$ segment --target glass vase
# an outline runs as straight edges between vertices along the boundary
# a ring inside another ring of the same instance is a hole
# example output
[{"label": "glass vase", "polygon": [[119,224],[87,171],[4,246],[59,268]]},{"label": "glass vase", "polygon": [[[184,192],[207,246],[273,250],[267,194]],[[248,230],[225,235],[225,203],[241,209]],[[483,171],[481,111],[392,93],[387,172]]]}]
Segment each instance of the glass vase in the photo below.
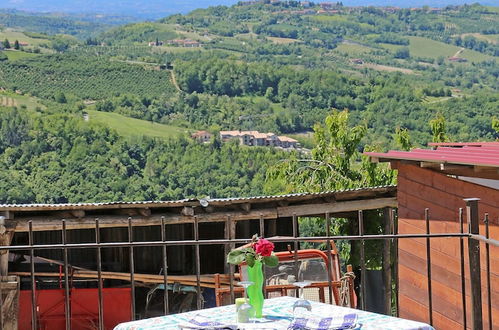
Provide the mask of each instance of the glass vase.
[{"label": "glass vase", "polygon": [[247,267],[248,273],[248,277],[249,281],[255,283],[248,288],[248,294],[250,302],[254,309],[256,318],[262,318],[262,313],[264,301],[263,288],[263,283],[264,279],[262,267],[262,263],[260,261],[256,260],[253,267]]}]

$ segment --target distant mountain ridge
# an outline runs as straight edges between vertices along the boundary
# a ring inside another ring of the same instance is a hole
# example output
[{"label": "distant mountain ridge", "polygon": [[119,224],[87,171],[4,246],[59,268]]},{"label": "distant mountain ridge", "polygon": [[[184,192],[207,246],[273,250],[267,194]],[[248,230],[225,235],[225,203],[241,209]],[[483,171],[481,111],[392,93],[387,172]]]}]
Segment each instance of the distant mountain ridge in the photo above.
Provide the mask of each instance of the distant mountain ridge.
[{"label": "distant mountain ridge", "polygon": [[[238,0],[171,0],[167,1],[161,0],[108,0],[104,1],[100,0],[7,0],[0,3],[0,8],[10,8],[29,11],[40,12],[89,13],[99,13],[115,15],[122,15],[131,16],[142,19],[156,19],[176,13],[186,13],[195,9],[218,5],[232,5],[238,3]],[[455,0],[351,0],[349,1],[342,1],[344,5],[351,6],[371,5],[378,6],[390,6],[409,7],[426,5],[436,7],[451,5],[470,3],[474,3],[476,1]],[[483,5],[499,5],[499,0],[487,0],[479,2]],[[317,3],[325,1],[314,1]]]}]

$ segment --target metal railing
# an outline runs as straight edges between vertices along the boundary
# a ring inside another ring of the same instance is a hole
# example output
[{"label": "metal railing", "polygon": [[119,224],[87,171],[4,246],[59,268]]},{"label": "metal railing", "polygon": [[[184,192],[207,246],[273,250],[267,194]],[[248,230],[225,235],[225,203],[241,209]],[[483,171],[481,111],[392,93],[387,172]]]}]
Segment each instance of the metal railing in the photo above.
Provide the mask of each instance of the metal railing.
[{"label": "metal railing", "polygon": [[[464,209],[459,210],[458,220],[461,230],[456,233],[430,233],[430,209],[425,210],[426,233],[422,234],[398,234],[395,226],[393,231],[380,235],[365,234],[363,210],[358,211],[358,235],[334,236],[328,235],[332,217],[328,212],[324,216],[327,236],[315,237],[299,237],[298,216],[292,217],[293,237],[277,237],[269,239],[275,243],[289,243],[294,245],[296,263],[299,243],[304,241],[315,242],[327,242],[327,258],[331,260],[331,241],[337,240],[360,241],[360,271],[361,277],[359,295],[360,309],[366,309],[366,277],[365,242],[372,240],[389,240],[394,243],[396,254],[399,240],[418,238],[425,239],[426,247],[428,312],[429,323],[433,325],[433,307],[431,241],[438,238],[452,238],[459,240],[460,254],[461,287],[463,318],[463,328],[483,329],[481,275],[480,270],[480,243],[485,245],[487,303],[489,328],[492,329],[492,310],[490,268],[490,246],[499,247],[499,241],[489,238],[489,215],[484,216],[485,235],[479,235],[478,199],[466,199],[466,217],[468,221],[468,232],[464,232]],[[140,247],[161,247],[163,264],[163,283],[165,288],[163,296],[163,314],[170,314],[168,283],[168,271],[167,249],[173,246],[194,246],[197,308],[202,309],[201,270],[200,247],[205,246],[220,245],[231,246],[249,243],[250,239],[235,239],[228,230],[224,239],[199,240],[199,220],[194,216],[194,239],[166,241],[166,227],[165,220],[161,218],[161,241],[133,241],[133,219],[128,217],[128,241],[118,242],[101,242],[100,234],[99,219],[95,219],[95,243],[67,243],[66,221],[61,219],[61,244],[37,244],[33,240],[33,223],[29,221],[28,236],[28,245],[0,246],[0,251],[30,251],[31,308],[32,329],[38,329],[37,316],[35,257],[36,252],[44,250],[62,250],[63,260],[63,272],[65,296],[64,302],[66,321],[66,329],[71,329],[70,274],[70,265],[68,261],[68,249],[95,249],[98,286],[98,329],[104,329],[104,314],[102,264],[102,249],[128,248],[130,263],[130,277],[132,320],[135,319],[136,306],[134,249]],[[464,239],[468,244],[469,272],[470,273],[471,321],[467,320],[466,299],[465,256]],[[234,302],[234,271],[232,265],[229,270],[231,301]],[[390,301],[398,307],[398,297],[399,279],[396,275],[393,281],[397,295],[396,301]],[[265,237],[263,215],[259,220],[259,235]],[[3,328],[4,317],[0,317],[0,328]],[[331,279],[328,279],[330,295],[332,291]],[[227,225],[234,225],[229,217],[227,219]],[[391,267],[396,271],[397,261]],[[333,302],[330,296],[329,302]]]}]

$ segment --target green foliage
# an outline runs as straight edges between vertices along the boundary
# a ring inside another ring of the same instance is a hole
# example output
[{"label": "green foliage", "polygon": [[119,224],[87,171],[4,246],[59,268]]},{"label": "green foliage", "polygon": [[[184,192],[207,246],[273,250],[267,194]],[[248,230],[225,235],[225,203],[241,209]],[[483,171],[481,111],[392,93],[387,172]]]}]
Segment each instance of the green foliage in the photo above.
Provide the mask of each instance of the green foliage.
[{"label": "green foliage", "polygon": [[43,117],[28,110],[4,109],[0,112],[0,173],[5,178],[0,185],[0,203],[36,203],[95,202],[127,200],[168,200],[202,196],[223,197],[257,195],[261,194],[267,168],[287,154],[271,148],[250,148],[231,143],[220,144],[215,141],[210,144],[199,144],[189,139],[154,140],[145,138],[123,139],[103,125],[83,121],[80,115],[44,113]]},{"label": "green foliage", "polygon": [[0,24],[6,27],[21,28],[28,31],[42,33],[50,35],[62,34],[66,34],[81,37],[86,37],[92,34],[102,31],[106,28],[106,25],[94,22],[85,22],[62,17],[45,15],[29,14],[25,12],[2,12],[0,9]]},{"label": "green foliage", "polygon": [[[366,127],[362,125],[351,127],[348,122],[349,116],[347,111],[339,112],[335,111],[326,118],[324,125],[318,125],[314,128],[316,144],[309,158],[301,158],[294,157],[277,164],[268,171],[268,180],[283,183],[282,189],[295,192],[310,191],[326,191],[392,184],[395,180],[394,172],[381,165],[372,163],[364,156],[360,156],[358,150],[360,142],[366,133]],[[325,227],[322,219],[307,218],[300,220],[301,234],[305,236],[316,236],[324,233]],[[377,267],[380,262],[378,250],[380,242],[369,242],[367,264],[371,267]],[[367,230],[371,233],[382,233],[381,216],[373,212],[366,215],[369,225]],[[341,220],[334,222],[332,235],[344,235],[349,233],[351,224],[347,221]],[[357,265],[358,261],[353,253],[348,256],[352,264]],[[342,247],[343,256],[347,256],[346,251],[351,251]]]},{"label": "green foliage", "polygon": [[409,131],[405,128],[396,127],[395,138],[395,140],[397,144],[397,145],[401,150],[408,151],[412,149],[413,145],[411,141]]},{"label": "green foliage", "polygon": [[294,156],[279,163],[267,173],[269,180],[276,180],[280,182],[286,182],[285,192],[325,191],[346,189],[389,184],[393,182],[394,176],[392,172],[378,166],[373,172],[368,161],[359,163],[360,157],[358,150],[361,140],[366,134],[366,126],[362,125],[350,127],[348,123],[349,114],[346,110],[341,112],[334,112],[326,118],[324,126],[318,124],[314,127],[316,146],[312,150],[310,158],[299,158]]},{"label": "green foliage", "polygon": [[46,98],[50,98],[63,90],[66,95],[71,94],[84,99],[98,99],[124,93],[131,93],[143,96],[159,96],[165,94],[172,93],[173,89],[168,72],[149,69],[143,67],[112,61],[105,57],[100,58],[93,56],[80,56],[72,54],[58,54],[41,56],[19,60],[15,62],[0,64],[0,73],[2,77],[7,77],[8,81],[5,87],[11,88],[15,87],[23,91]]},{"label": "green foliage", "polygon": [[495,133],[499,134],[499,119],[497,117],[493,117],[492,122],[492,128],[497,132]]},{"label": "green foliage", "polygon": [[394,55],[395,58],[402,59],[406,59],[410,57],[410,54],[409,49],[410,48],[404,47],[397,49]]},{"label": "green foliage", "polygon": [[434,119],[430,120],[430,126],[432,131],[433,137],[433,142],[447,142],[450,140],[449,139],[446,132],[446,123],[445,118],[442,114],[438,114]]},{"label": "green foliage", "polygon": [[6,49],[10,49],[11,47],[11,45],[8,39],[5,39],[3,43],[3,47]]}]

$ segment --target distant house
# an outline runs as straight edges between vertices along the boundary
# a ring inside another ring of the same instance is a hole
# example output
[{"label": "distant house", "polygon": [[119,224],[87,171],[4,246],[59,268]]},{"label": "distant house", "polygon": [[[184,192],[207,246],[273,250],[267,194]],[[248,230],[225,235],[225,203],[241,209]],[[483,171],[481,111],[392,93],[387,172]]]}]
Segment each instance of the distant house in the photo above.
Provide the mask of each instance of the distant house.
[{"label": "distant house", "polygon": [[280,146],[283,148],[298,148],[299,146],[299,145],[298,141],[292,138],[285,136],[279,136],[278,138],[280,142]]},{"label": "distant house", "polygon": [[273,133],[263,133],[256,131],[242,131],[220,131],[220,137],[222,142],[226,142],[232,139],[238,139],[241,145],[252,146],[268,146],[272,147],[293,148],[298,148],[299,144],[297,140],[284,136],[279,136]]},{"label": "distant house", "polygon": [[201,130],[202,131],[198,131],[192,134],[191,137],[199,142],[204,143],[208,143],[211,139],[213,135],[213,134],[207,131]]},{"label": "distant house", "polygon": [[448,60],[452,62],[467,62],[467,59],[459,57],[451,56],[453,57],[449,57]]},{"label": "distant house", "polygon": [[356,59],[350,59],[350,62],[354,64],[363,64],[363,60],[359,58],[354,58]]},{"label": "distant house", "polygon": [[309,8],[311,6],[311,2],[309,1],[304,1],[300,2],[300,5],[304,8]]},{"label": "distant house", "polygon": [[152,41],[147,44],[150,46],[161,46],[163,45],[163,41]]},{"label": "distant house", "polygon": [[331,2],[322,2],[321,4],[320,2],[320,7],[325,10],[331,9],[335,7],[335,3]]},{"label": "distant house", "polygon": [[29,43],[20,41],[19,44],[19,46],[24,47],[29,46]]}]

